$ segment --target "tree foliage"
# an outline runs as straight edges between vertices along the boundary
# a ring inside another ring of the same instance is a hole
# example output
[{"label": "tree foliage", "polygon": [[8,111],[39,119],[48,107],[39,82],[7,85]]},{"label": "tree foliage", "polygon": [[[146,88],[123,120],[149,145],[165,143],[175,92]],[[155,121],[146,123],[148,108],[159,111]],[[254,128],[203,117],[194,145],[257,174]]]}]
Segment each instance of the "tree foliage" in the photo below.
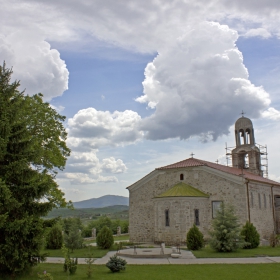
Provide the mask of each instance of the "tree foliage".
[{"label": "tree foliage", "polygon": [[0,272],[14,275],[22,272],[38,262],[37,261],[43,258],[40,254],[40,248],[44,231],[41,216],[45,216],[53,207],[66,206],[67,204],[55,180],[55,176],[58,170],[62,170],[70,153],[65,142],[67,134],[63,126],[64,117],[58,114],[48,103],[43,103],[42,94],[27,96],[18,90],[19,81],[11,82],[12,70],[6,68],[4,63],[0,68],[0,195]]},{"label": "tree foliage", "polygon": [[125,270],[125,265],[128,263],[123,259],[121,258],[116,255],[115,255],[111,257],[110,257],[109,261],[106,263],[106,267],[108,267],[113,273],[118,272],[122,271],[120,270]]},{"label": "tree foliage", "polygon": [[76,224],[73,224],[70,229],[68,235],[66,232],[64,235],[64,241],[65,245],[69,250],[70,248],[72,253],[74,249],[77,249],[82,248],[83,244],[83,239],[81,235],[81,231],[79,229]]},{"label": "tree foliage", "polygon": [[256,228],[253,224],[248,221],[247,221],[241,231],[241,235],[244,237],[244,241],[247,243],[242,247],[245,249],[251,249],[256,248],[259,246],[260,242],[260,236],[256,229]]},{"label": "tree foliage", "polygon": [[240,228],[237,217],[234,212],[233,206],[228,206],[226,207],[224,203],[221,203],[220,209],[216,213],[216,217],[212,223],[213,231],[210,232],[211,238],[210,242],[210,246],[214,249],[220,252],[230,252],[243,247],[244,244],[242,236],[240,234]]},{"label": "tree foliage", "polygon": [[98,219],[90,222],[91,223],[88,223],[86,227],[85,226],[82,233],[84,237],[91,237],[92,235],[92,228],[95,228],[96,230],[97,235],[105,225],[106,226],[112,230],[113,234],[117,234],[117,227],[120,226],[121,228],[121,232],[124,233],[128,233],[128,227],[129,225],[128,220],[122,220],[116,219],[118,220],[111,220],[109,217],[103,216]]},{"label": "tree foliage", "polygon": [[202,248],[204,244],[203,235],[200,231],[196,225],[193,225],[192,229],[191,227],[187,234],[187,238],[186,240],[187,246],[189,250],[198,250]]},{"label": "tree foliage", "polygon": [[63,243],[62,229],[60,225],[56,224],[50,230],[47,236],[46,241],[46,247],[49,249],[59,249],[62,247]]},{"label": "tree foliage", "polygon": [[97,235],[96,241],[98,246],[99,247],[103,249],[108,249],[114,244],[114,240],[113,235],[111,229],[110,229],[106,226],[105,225]]}]

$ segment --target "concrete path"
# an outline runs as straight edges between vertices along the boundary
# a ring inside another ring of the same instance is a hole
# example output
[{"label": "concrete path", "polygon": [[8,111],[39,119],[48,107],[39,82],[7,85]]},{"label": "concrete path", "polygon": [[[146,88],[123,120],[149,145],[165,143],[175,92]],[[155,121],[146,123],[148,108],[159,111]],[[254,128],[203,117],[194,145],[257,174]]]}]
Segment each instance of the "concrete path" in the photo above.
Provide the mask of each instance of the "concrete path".
[{"label": "concrete path", "polygon": [[[137,248],[137,258],[129,257],[120,257],[126,260],[128,264],[152,264],[156,265],[167,264],[249,264],[272,263],[280,263],[280,257],[265,257],[243,258],[195,258],[193,254],[189,251],[181,250],[181,258],[170,258],[172,257],[164,258],[139,258],[139,255],[144,254],[159,254],[158,248],[147,250],[147,248],[143,249]],[[109,251],[105,256],[101,258],[95,259],[94,264],[99,265],[103,265],[107,263],[110,257],[117,253],[116,251]],[[64,263],[64,258],[60,258],[48,257],[46,261],[48,263]],[[120,251],[122,253],[133,254],[134,249],[125,249]],[[86,258],[79,258],[78,261],[79,264],[86,264]],[[168,254],[171,253],[171,249],[166,248],[164,253]]]}]

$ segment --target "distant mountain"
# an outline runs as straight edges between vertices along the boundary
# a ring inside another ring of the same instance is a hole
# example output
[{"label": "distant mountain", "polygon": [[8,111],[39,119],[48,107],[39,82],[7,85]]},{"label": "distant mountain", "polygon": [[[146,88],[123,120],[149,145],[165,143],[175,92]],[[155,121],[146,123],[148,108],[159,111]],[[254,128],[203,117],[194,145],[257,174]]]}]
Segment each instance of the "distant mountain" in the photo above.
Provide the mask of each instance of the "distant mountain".
[{"label": "distant mountain", "polygon": [[77,202],[73,202],[74,207],[78,209],[79,208],[100,208],[109,206],[120,205],[124,205],[128,206],[129,204],[129,199],[130,198],[121,196],[113,195],[106,195],[98,198],[94,198]]}]

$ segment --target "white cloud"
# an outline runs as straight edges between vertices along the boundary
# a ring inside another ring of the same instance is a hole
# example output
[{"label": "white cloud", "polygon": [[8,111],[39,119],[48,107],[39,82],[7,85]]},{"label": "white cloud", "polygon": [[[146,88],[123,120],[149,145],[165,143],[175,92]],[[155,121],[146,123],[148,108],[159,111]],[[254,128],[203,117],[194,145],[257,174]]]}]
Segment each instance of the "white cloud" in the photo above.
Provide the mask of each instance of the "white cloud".
[{"label": "white cloud", "polygon": [[122,160],[119,159],[117,160],[116,161],[114,157],[110,157],[110,158],[103,159],[102,162],[103,162],[101,166],[102,170],[106,171],[104,172],[115,173],[122,173],[126,171],[127,169],[126,165],[124,164]]},{"label": "white cloud", "polygon": [[274,108],[272,107],[270,107],[262,113],[262,117],[273,120],[280,120],[280,112]]},{"label": "white cloud", "polygon": [[50,104],[51,107],[59,113],[61,113],[65,108],[65,107],[60,105],[58,106],[57,106]]},{"label": "white cloud", "polygon": [[139,130],[139,125],[141,118],[136,112],[129,110],[122,112],[116,111],[112,113],[108,111],[98,111],[93,108],[87,108],[80,111],[68,120],[68,129],[69,135],[68,142],[70,146],[75,149],[80,149],[97,148],[103,146],[118,146],[135,142],[143,138],[143,132]]},{"label": "white cloud", "polygon": [[59,52],[55,49],[51,49],[50,44],[43,40],[39,34],[38,36],[39,31],[36,29],[15,31],[9,35],[0,37],[0,62],[6,61],[7,67],[13,67],[13,71],[14,73],[12,79],[20,80],[21,85],[20,88],[22,90],[26,89],[26,94],[32,95],[39,92],[43,93],[45,101],[49,101],[54,97],[62,95],[64,91],[68,89],[68,79],[69,73],[63,60],[61,60]]},{"label": "white cloud", "polygon": [[[253,28],[261,28],[269,33],[279,35],[280,12],[279,1],[274,0],[266,1],[258,1],[257,6],[255,0],[239,0],[235,1],[213,0],[205,0],[195,1],[191,0],[179,1],[153,0],[149,1],[149,5],[144,1],[129,0],[122,2],[110,0],[100,0],[92,1],[88,0],[74,1],[61,0],[57,1],[51,0],[47,1],[43,0],[14,0],[2,1],[0,15],[3,30],[6,34],[12,32],[20,27],[24,29],[36,24],[47,41],[84,43],[89,42],[89,49],[97,44],[96,40],[106,42],[124,48],[144,52],[158,51],[158,48],[184,33],[188,26],[194,26],[201,21],[208,20],[227,22],[232,26],[244,31],[244,33]],[[65,46],[71,47],[72,43]]]},{"label": "white cloud", "polygon": [[69,173],[67,172],[63,174],[63,177],[69,179],[72,185],[73,184],[93,184],[101,182],[110,183],[114,182],[118,182],[118,179],[114,176],[105,176],[107,177],[101,176],[101,175],[96,178],[92,178],[89,174],[83,173]]},{"label": "white cloud", "polygon": [[261,28],[257,28],[255,29],[251,29],[246,32],[243,36],[246,37],[262,37],[266,39],[266,38],[270,38],[272,36],[271,33],[266,30],[267,29]]},{"label": "white cloud", "polygon": [[223,134],[227,134],[229,126],[235,121],[236,116],[243,108],[249,117],[258,118],[262,111],[267,108],[270,102],[268,93],[261,87],[254,86],[248,79],[248,73],[243,63],[243,56],[236,47],[237,33],[226,26],[215,23],[205,22],[192,29],[164,48],[152,62],[148,64],[145,70],[145,79],[143,83],[144,95],[136,100],[140,102],[145,102],[152,108],[156,108],[154,114],[142,120],[141,126],[142,130],[147,131],[147,138],[155,140],[178,137],[182,139],[186,139],[194,135],[200,135],[205,139],[214,139]]},{"label": "white cloud", "polygon": [[92,150],[85,152],[73,151],[70,158],[68,159],[66,167],[65,172],[59,175],[59,180],[65,178],[70,180],[71,184],[89,184],[101,182],[118,182],[118,179],[114,176],[104,176],[103,173],[107,173],[118,174],[123,173],[128,169],[121,159],[115,159],[114,157],[104,158],[101,163],[97,156],[98,150]]}]

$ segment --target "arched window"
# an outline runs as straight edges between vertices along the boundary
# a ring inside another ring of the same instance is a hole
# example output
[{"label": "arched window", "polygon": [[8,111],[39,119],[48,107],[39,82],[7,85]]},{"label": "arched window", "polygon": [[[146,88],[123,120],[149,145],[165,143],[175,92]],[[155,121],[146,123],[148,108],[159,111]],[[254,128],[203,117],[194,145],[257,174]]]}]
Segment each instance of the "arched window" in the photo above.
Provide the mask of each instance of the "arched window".
[{"label": "arched window", "polygon": [[261,208],[261,196],[262,195],[258,194],[259,206],[260,210]]},{"label": "arched window", "polygon": [[266,208],[266,195],[265,194],[263,195],[264,201],[264,208]]},{"label": "arched window", "polygon": [[251,205],[252,209],[254,206],[253,193],[252,191],[251,193]]},{"label": "arched window", "polygon": [[184,180],[184,174],[180,174],[180,180]]},{"label": "arched window", "polygon": [[165,226],[170,226],[169,219],[169,209],[166,209],[165,212]]},{"label": "arched window", "polygon": [[272,207],[271,196],[269,194],[269,203],[270,209]]}]

